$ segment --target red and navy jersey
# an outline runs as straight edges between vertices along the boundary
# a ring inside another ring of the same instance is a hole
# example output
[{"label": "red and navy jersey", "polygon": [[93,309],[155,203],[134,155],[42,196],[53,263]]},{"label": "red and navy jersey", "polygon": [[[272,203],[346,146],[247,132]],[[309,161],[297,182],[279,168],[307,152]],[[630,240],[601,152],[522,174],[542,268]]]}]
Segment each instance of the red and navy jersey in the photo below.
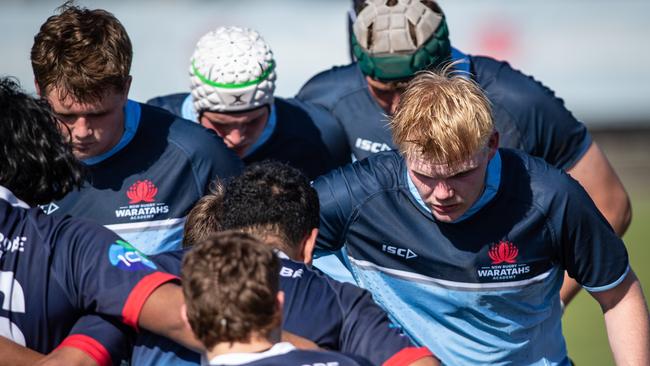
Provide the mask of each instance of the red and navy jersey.
[{"label": "red and navy jersey", "polygon": [[[280,276],[280,288],[285,294],[285,302],[283,308],[283,329],[287,331],[315,342],[322,348],[358,355],[368,359],[377,365],[406,365],[418,359],[431,354],[427,349],[417,347],[390,322],[385,312],[376,304],[368,292],[352,285],[340,283],[314,271],[304,264],[283,258]],[[149,332],[139,337],[132,360],[133,364],[142,365],[168,364],[183,365],[196,365],[199,361],[199,355]],[[183,251],[176,251],[151,257],[160,267],[174,274],[179,274]]]},{"label": "red and navy jersey", "polygon": [[225,178],[240,174],[242,163],[216,134],[193,123],[181,119],[161,109],[129,101],[125,114],[136,130],[131,140],[112,155],[96,163],[87,165],[88,177],[80,191],[73,191],[61,200],[43,207],[46,213],[64,214],[91,219],[109,228],[145,253],[150,254],[180,248],[183,226],[185,217],[196,201],[204,195],[215,178]]},{"label": "red and navy jersey", "polygon": [[367,366],[376,365],[365,359],[352,355],[337,353],[329,351],[299,350],[289,343],[276,343],[273,347],[266,351],[258,353],[223,354],[212,359],[205,365],[214,366],[220,365],[257,366]]},{"label": "red and navy jersey", "polygon": [[[0,312],[0,334],[22,345],[42,353],[48,353],[62,343],[79,348],[90,354],[99,354],[95,359],[101,364],[108,364],[113,357],[107,349],[114,349],[110,344],[102,344],[107,327],[99,326],[96,318],[82,316],[90,314],[100,314],[116,324],[122,323],[136,329],[140,311],[147,298],[159,285],[175,279],[175,276],[157,271],[157,266],[114,233],[91,221],[63,216],[48,216],[38,208],[27,208],[20,204],[12,204],[0,194],[0,298],[2,305]],[[0,187],[5,198],[11,194],[5,189]]]},{"label": "red and navy jersey", "polygon": [[359,285],[371,291],[373,296],[415,341],[428,347],[444,364],[463,365],[490,364],[562,365],[569,363],[561,330],[561,314],[559,292],[565,270],[586,289],[593,292],[605,291],[618,285],[630,271],[625,247],[581,186],[564,172],[553,168],[542,160],[512,149],[498,149],[501,161],[500,183],[495,196],[477,211],[463,220],[451,223],[438,222],[409,188],[407,168],[403,157],[394,151],[380,153],[337,170],[316,180],[313,187],[318,191],[321,210],[321,223],[317,244],[322,249],[334,251],[344,246],[347,254],[346,261]]},{"label": "red and navy jersey", "polygon": [[[468,56],[454,50],[453,55],[465,61],[469,60],[469,71],[491,102],[495,126],[500,135],[499,146],[518,149],[543,159],[550,164],[560,169],[568,169],[580,160],[593,141],[585,126],[568,111],[561,99],[555,96],[554,92],[536,80],[511,67],[508,63],[481,56]],[[340,134],[347,136],[347,143],[358,161],[377,152],[395,149],[386,114],[370,94],[365,77],[357,65],[353,64],[324,71],[315,76],[304,85],[297,95],[298,99],[320,105],[329,110],[339,123]]]},{"label": "red and navy jersey", "polygon": [[[333,158],[322,135],[330,125],[321,126],[328,123],[335,123],[331,115],[324,109],[298,101],[275,97],[273,106],[276,114],[275,126],[271,135],[265,142],[249,155],[242,158],[246,165],[264,160],[274,160],[288,164],[300,170],[310,179],[314,179],[336,167],[342,165],[348,161],[338,162]],[[163,108],[172,113],[187,119],[195,119],[195,113],[193,109],[188,113],[184,113],[183,106],[191,96],[188,92],[157,97],[146,102],[149,104]]]}]

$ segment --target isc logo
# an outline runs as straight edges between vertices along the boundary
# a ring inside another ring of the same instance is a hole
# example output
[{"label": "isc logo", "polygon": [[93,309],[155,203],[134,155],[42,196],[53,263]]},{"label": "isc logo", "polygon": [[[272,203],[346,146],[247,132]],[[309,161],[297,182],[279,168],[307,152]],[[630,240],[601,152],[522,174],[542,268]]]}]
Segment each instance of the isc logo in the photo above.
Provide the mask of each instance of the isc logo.
[{"label": "isc logo", "polygon": [[397,256],[407,259],[411,259],[417,257],[417,254],[416,254],[410,249],[401,248],[389,245],[383,244],[382,247],[382,251]]},{"label": "isc logo", "polygon": [[373,153],[377,153],[383,151],[388,151],[393,149],[384,143],[374,142],[370,140],[360,138],[356,138],[355,147],[365,151],[368,151]]}]

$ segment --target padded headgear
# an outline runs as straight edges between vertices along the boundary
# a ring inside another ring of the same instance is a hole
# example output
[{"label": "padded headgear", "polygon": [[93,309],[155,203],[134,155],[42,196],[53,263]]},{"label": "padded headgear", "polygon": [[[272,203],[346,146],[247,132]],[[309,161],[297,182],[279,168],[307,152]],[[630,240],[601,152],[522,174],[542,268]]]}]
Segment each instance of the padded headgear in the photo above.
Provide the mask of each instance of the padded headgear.
[{"label": "padded headgear", "polygon": [[204,35],[198,42],[192,58],[189,70],[191,83],[191,92],[195,108],[198,113],[205,111],[222,112],[241,111],[248,110],[272,103],[276,80],[275,63],[271,49],[261,36],[255,31],[250,28],[230,27],[221,27]]},{"label": "padded headgear", "polygon": [[[451,48],[448,29],[445,20],[444,14],[436,12],[427,6],[420,0],[366,0],[364,8],[359,12],[353,25],[353,33],[351,37],[353,52],[362,71],[366,75],[379,80],[392,81],[411,77],[418,71],[437,66],[450,60],[451,54]],[[386,5],[390,1],[395,5]]]}]

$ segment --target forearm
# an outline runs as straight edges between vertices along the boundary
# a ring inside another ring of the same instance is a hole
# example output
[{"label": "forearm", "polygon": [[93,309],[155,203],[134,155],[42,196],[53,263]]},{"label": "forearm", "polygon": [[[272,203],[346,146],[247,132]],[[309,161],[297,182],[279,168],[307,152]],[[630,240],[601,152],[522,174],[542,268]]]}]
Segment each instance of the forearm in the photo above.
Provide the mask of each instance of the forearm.
[{"label": "forearm", "polygon": [[650,323],[647,305],[639,282],[632,271],[621,285],[625,290],[623,295],[617,297],[612,301],[607,300],[601,301],[600,295],[594,294],[601,304],[603,309],[609,342],[615,361],[617,365],[650,365]]},{"label": "forearm", "polygon": [[62,347],[55,350],[45,357],[41,359],[38,363],[35,362],[31,365],[44,366],[98,366],[97,362],[90,356],[82,350],[72,347]]},{"label": "forearm", "polygon": [[37,362],[46,356],[42,354],[20,345],[4,337],[0,336],[0,366],[10,366],[33,365]]},{"label": "forearm", "polygon": [[204,349],[203,346],[195,337],[188,323],[183,320],[181,316],[181,309],[184,303],[181,287],[175,284],[167,283],[156,289],[148,298],[142,308],[138,322],[139,327],[168,338],[186,347],[201,353]]}]

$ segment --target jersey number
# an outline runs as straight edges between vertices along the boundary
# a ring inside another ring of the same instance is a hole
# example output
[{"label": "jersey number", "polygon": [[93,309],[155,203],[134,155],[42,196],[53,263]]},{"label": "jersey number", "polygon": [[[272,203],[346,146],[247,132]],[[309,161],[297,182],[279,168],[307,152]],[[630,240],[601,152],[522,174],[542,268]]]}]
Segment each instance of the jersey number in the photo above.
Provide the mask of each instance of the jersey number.
[{"label": "jersey number", "polygon": [[[15,313],[25,313],[25,299],[22,287],[14,277],[14,273],[9,271],[0,271],[0,295],[2,298],[2,310],[3,310]],[[23,346],[26,346],[24,335],[15,323],[11,322],[9,318],[0,316],[0,335],[13,341]]]}]

